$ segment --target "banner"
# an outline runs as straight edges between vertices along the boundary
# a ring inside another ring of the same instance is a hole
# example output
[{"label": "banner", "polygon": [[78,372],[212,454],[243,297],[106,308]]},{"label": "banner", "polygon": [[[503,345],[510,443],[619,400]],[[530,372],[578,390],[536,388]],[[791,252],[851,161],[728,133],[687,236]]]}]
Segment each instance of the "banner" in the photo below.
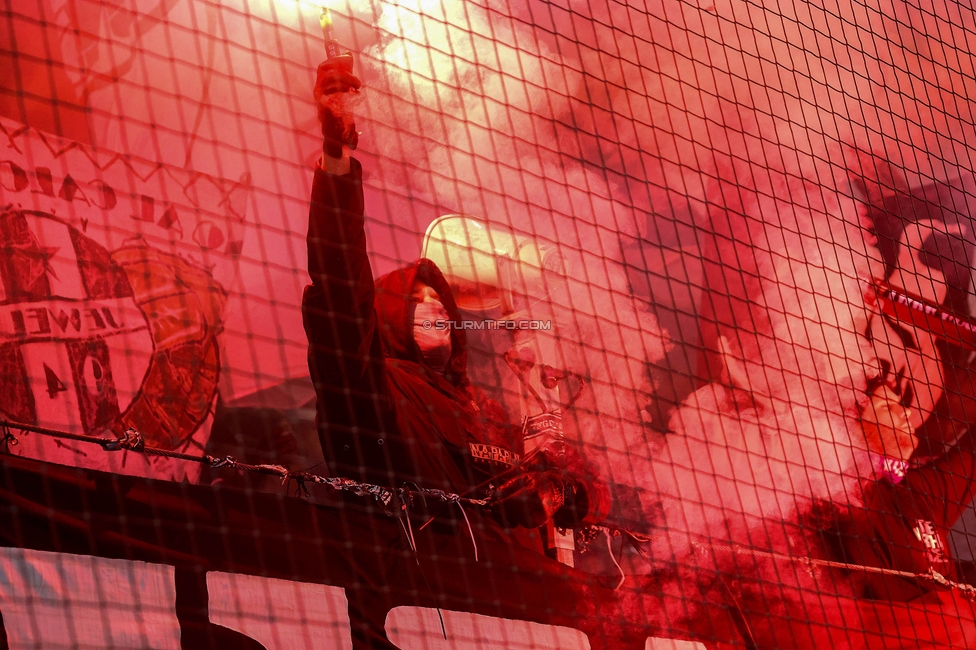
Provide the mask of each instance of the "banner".
[{"label": "banner", "polygon": [[[89,435],[114,435],[132,426],[143,433],[148,444],[174,450],[204,450],[208,438],[222,365],[221,338],[228,287],[234,283],[242,239],[247,187],[87,147],[0,119],[0,378],[0,412],[5,419]],[[194,470],[184,464],[157,460],[150,467],[143,458],[104,456],[71,442],[26,435],[13,450],[18,454],[66,464],[174,479],[193,478]]]}]

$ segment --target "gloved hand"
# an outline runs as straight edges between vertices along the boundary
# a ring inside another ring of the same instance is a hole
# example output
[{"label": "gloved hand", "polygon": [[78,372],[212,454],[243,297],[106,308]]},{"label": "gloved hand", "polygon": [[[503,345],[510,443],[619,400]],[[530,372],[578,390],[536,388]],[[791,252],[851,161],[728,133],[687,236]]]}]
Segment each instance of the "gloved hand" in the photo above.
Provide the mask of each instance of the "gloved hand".
[{"label": "gloved hand", "polygon": [[608,489],[574,448],[562,441],[551,441],[540,449],[523,460],[520,473],[504,482],[492,495],[489,506],[493,518],[504,526],[533,528],[541,526],[551,519],[557,527],[568,528],[599,524],[607,517],[610,507],[610,495]]},{"label": "gloved hand", "polygon": [[357,97],[361,84],[361,80],[352,73],[353,61],[352,55],[347,53],[323,62],[318,69],[314,95],[318,110],[324,141],[323,147],[325,154],[333,158],[341,158],[343,145],[354,150],[358,144],[358,134],[350,108],[351,101]]},{"label": "gloved hand", "polygon": [[556,469],[527,470],[504,482],[492,495],[489,506],[492,517],[502,526],[510,528],[519,526],[527,528],[536,528],[546,523],[566,502],[567,483],[563,479],[562,472]]}]

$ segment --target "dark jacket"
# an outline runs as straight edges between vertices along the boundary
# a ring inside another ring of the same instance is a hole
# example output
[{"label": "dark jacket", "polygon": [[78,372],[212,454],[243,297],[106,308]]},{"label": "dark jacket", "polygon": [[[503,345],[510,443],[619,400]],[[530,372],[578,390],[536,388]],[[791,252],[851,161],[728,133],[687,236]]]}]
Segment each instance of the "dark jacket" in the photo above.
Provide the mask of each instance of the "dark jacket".
[{"label": "dark jacket", "polygon": [[308,237],[308,270],[313,283],[304,290],[303,317],[309,344],[309,367],[317,395],[319,436],[332,474],[397,487],[405,482],[464,494],[511,467],[518,461],[522,446],[516,429],[508,425],[501,407],[480,397],[467,380],[464,330],[451,330],[452,353],[444,375],[427,368],[413,337],[412,285],[417,278],[437,291],[451,319],[460,320],[449,285],[433,263],[424,259],[373,282],[366,246],[361,165],[353,159],[351,174],[337,177],[316,169],[311,198]]},{"label": "dark jacket", "polygon": [[[972,432],[967,432],[945,454],[922,465],[910,468],[903,479],[896,484],[887,479],[880,479],[866,490],[863,506],[839,511],[831,508],[824,527],[831,558],[849,563],[926,575],[930,568],[950,579],[959,579],[948,541],[949,530],[969,505],[976,490],[976,446]],[[900,601],[910,600],[938,587],[933,582],[906,577],[854,571],[851,576],[861,597]]]}]

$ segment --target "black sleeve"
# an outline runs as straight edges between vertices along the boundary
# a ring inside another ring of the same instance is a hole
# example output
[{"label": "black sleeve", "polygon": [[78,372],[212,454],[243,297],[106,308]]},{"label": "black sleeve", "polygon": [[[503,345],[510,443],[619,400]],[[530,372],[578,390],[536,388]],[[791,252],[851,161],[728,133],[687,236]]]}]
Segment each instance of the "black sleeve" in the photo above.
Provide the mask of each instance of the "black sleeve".
[{"label": "black sleeve", "polygon": [[372,450],[388,431],[391,406],[374,310],[374,285],[366,246],[361,164],[353,159],[350,174],[339,176],[316,169],[310,204],[307,243],[310,284],[305,291],[303,301],[303,318],[309,345],[309,370],[318,398],[320,432],[326,457],[345,465],[344,470],[383,462],[370,458]]},{"label": "black sleeve", "polygon": [[971,503],[976,492],[976,441],[973,430],[966,430],[951,448],[938,458],[919,468],[911,470],[906,477],[905,482],[913,500],[924,504],[925,508],[932,513],[931,518],[936,525],[942,528],[951,528]]},{"label": "black sleeve", "polygon": [[[976,487],[976,450],[972,431],[967,431],[954,446],[938,458],[920,467],[911,468],[902,482],[893,484],[887,480],[878,480],[866,493],[863,507],[852,509],[850,515],[836,528],[837,540],[843,548],[841,559],[846,562],[925,575],[930,567],[952,579],[956,573],[948,547],[948,531],[971,501]],[[859,573],[858,578],[864,586],[866,597],[903,601],[912,599],[934,588],[932,582],[894,575]]]},{"label": "black sleeve", "polygon": [[944,393],[932,414],[918,430],[919,447],[915,454],[928,459],[909,471],[900,487],[906,491],[913,506],[930,513],[926,518],[942,529],[950,529],[970,504],[976,491],[976,400],[976,384],[973,380],[975,368],[967,363],[946,362],[944,374]]}]

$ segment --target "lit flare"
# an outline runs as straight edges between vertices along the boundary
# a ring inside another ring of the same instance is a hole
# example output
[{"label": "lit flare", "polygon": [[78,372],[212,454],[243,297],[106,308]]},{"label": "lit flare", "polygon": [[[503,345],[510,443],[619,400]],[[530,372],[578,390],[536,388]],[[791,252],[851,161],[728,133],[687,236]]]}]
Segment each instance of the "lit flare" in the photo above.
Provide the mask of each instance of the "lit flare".
[{"label": "lit flare", "polygon": [[320,8],[319,22],[325,39],[327,56],[330,59],[336,58],[340,55],[338,42],[334,34],[334,26],[330,8],[322,4]]}]

